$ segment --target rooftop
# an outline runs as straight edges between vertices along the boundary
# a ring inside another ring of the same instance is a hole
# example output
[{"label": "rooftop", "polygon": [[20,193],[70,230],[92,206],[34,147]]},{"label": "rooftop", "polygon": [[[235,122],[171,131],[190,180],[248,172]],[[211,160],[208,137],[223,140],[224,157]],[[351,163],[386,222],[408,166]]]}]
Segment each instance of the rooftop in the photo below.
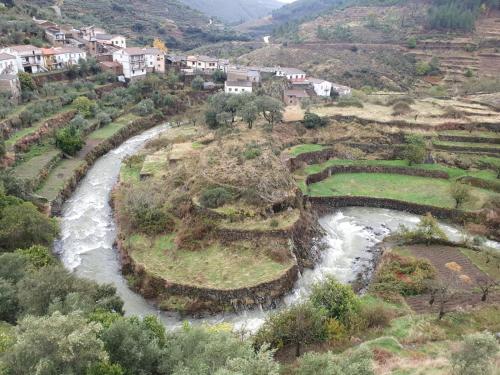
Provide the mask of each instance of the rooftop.
[{"label": "rooftop", "polygon": [[308,78],[308,82],[309,81],[314,84],[320,84],[324,82],[330,82],[328,81],[323,79],[313,78]]},{"label": "rooftop", "polygon": [[5,53],[0,53],[0,61],[5,60],[15,59],[16,57],[12,55]]},{"label": "rooftop", "polygon": [[252,83],[248,81],[226,81],[226,86],[239,87],[252,87]]},{"label": "rooftop", "polygon": [[295,68],[281,68],[279,70],[287,74],[306,74],[305,72],[299,69]]},{"label": "rooftop", "polygon": [[135,47],[127,47],[129,48],[124,48],[122,51],[130,55],[143,55],[145,54],[145,50],[143,48]]},{"label": "rooftop", "polygon": [[17,45],[13,46],[8,47],[13,51],[17,52],[18,53],[32,53],[34,52],[39,54],[43,51],[41,49],[32,45]]}]

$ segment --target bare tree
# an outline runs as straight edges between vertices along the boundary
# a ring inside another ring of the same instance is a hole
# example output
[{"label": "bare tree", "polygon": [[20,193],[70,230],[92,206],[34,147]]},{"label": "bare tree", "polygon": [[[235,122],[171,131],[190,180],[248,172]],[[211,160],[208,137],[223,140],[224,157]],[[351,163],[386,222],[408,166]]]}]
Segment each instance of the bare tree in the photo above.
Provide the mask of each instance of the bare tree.
[{"label": "bare tree", "polygon": [[476,284],[478,286],[482,293],[481,301],[486,303],[489,294],[494,290],[500,285],[500,283],[486,276],[477,279]]}]

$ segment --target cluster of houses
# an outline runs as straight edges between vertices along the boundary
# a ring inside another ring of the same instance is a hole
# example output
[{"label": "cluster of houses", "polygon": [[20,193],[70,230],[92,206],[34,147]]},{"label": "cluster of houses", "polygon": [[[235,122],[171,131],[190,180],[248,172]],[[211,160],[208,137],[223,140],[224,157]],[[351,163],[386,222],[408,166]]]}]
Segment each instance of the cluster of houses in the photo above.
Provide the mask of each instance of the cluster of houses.
[{"label": "cluster of houses", "polygon": [[[127,41],[124,36],[107,33],[104,29],[93,26],[76,29],[69,27],[61,27],[51,21],[33,19],[45,32],[45,37],[51,44],[51,48],[41,48],[31,45],[18,45],[0,48],[0,91],[9,91],[14,98],[20,95],[19,72],[36,73],[48,72],[66,69],[92,56],[100,63],[101,68],[127,80],[135,80],[154,72],[163,73],[170,69],[175,69],[185,76],[210,75],[217,71],[223,71],[227,77],[224,86],[224,91],[229,94],[251,93],[261,85],[263,75],[283,77],[288,81],[288,86],[283,93],[283,99],[286,105],[296,105],[302,100],[313,96],[328,97],[335,91],[341,96],[351,95],[350,87],[337,85],[328,81],[307,76],[305,72],[295,68],[267,67],[254,67],[231,65],[229,60],[202,55],[191,55],[187,56],[169,55],[159,48],[127,47]],[[215,87],[214,83],[206,82],[205,87]]]}]

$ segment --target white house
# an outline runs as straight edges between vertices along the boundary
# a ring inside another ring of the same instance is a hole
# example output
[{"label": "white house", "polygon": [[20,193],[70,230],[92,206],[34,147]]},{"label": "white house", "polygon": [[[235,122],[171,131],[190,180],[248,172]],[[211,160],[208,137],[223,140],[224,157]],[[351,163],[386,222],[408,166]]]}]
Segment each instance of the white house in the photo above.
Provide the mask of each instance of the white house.
[{"label": "white house", "polygon": [[351,96],[352,94],[352,90],[350,87],[336,84],[332,84],[333,91],[334,90],[342,97],[347,96]]},{"label": "white house", "polygon": [[146,55],[145,50],[141,48],[126,48],[117,51],[113,53],[113,61],[120,63],[123,67],[123,75],[128,79],[132,79],[144,76],[147,74]]},{"label": "white house", "polygon": [[306,73],[299,69],[293,68],[278,68],[276,72],[276,76],[282,77],[286,77],[289,81],[302,81],[306,79]]},{"label": "white house", "polygon": [[187,56],[187,68],[193,69],[193,71],[212,72],[219,68],[219,59],[211,57],[202,55],[196,56]]},{"label": "white house", "polygon": [[160,49],[156,48],[144,48],[146,63],[148,73],[149,72],[165,73],[165,55]]},{"label": "white house", "polygon": [[18,65],[16,57],[13,55],[5,53],[0,53],[0,75],[7,75],[5,74],[16,75],[18,72]]},{"label": "white house", "polygon": [[45,67],[49,70],[53,70],[64,69],[70,66],[79,64],[79,60],[86,60],[87,56],[86,52],[78,48],[74,47],[57,47],[55,48],[50,48],[42,49]]},{"label": "white house", "polygon": [[229,94],[253,93],[253,86],[252,82],[246,81],[226,81],[225,84],[225,94]]},{"label": "white house", "polygon": [[42,53],[42,49],[31,45],[19,45],[7,47],[0,51],[1,52],[13,55],[16,57],[18,68],[18,70],[30,73],[37,73],[48,70],[45,67]]},{"label": "white house", "polygon": [[107,45],[111,45],[120,48],[126,48],[126,39],[124,36],[120,35],[113,35],[102,33],[96,33],[94,37],[97,42],[103,44]]},{"label": "white house", "polygon": [[314,78],[309,78],[308,81],[310,82],[314,89],[315,93],[319,96],[329,97],[331,93],[332,87],[332,82],[327,81],[325,80]]}]

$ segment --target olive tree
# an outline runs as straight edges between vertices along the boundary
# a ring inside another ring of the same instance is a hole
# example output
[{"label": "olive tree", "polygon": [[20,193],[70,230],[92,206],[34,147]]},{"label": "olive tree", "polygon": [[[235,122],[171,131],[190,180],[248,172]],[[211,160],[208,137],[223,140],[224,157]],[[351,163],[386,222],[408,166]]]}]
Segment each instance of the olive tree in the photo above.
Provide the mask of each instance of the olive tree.
[{"label": "olive tree", "polygon": [[455,208],[457,209],[461,207],[462,205],[471,200],[471,196],[470,189],[467,185],[463,184],[458,181],[456,181],[450,185],[450,193],[453,198],[455,201]]},{"label": "olive tree", "polygon": [[405,144],[403,152],[403,157],[408,161],[410,166],[414,164],[420,164],[424,162],[427,153],[426,148],[426,143],[424,138],[419,135],[414,135],[412,134],[405,137]]},{"label": "olive tree", "polygon": [[266,120],[272,128],[275,124],[283,119],[283,115],[284,107],[281,101],[271,97],[267,96],[261,96],[256,98],[255,103],[259,111]]}]

